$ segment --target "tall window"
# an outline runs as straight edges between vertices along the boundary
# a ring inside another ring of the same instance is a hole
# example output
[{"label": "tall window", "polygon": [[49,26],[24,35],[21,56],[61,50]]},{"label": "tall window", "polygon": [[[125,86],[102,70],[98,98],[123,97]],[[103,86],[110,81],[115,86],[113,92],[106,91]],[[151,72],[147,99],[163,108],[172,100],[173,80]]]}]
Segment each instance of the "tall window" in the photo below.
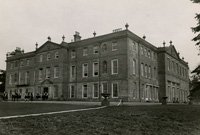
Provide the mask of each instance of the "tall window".
[{"label": "tall window", "polygon": [[134,42],[132,42],[132,50],[135,51],[136,51],[136,43]]},{"label": "tall window", "polygon": [[103,52],[107,51],[107,44],[103,44],[102,48]]},{"label": "tall window", "polygon": [[17,73],[15,73],[14,76],[14,83],[17,83]]},{"label": "tall window", "polygon": [[86,47],[84,48],[83,49],[83,56],[87,56],[88,54],[88,48]]},{"label": "tall window", "polygon": [[30,59],[27,59],[26,63],[28,67],[30,64]]},{"label": "tall window", "polygon": [[108,93],[108,86],[107,82],[103,82],[102,85],[102,93]]},{"label": "tall window", "polygon": [[25,84],[29,84],[30,81],[29,76],[29,72],[28,70],[25,74]]},{"label": "tall window", "polygon": [[88,87],[86,83],[85,85],[83,85],[82,93],[82,97],[85,98],[87,98],[88,94]]},{"label": "tall window", "polygon": [[94,83],[93,86],[93,96],[94,98],[98,98],[99,96],[99,90],[98,83]]},{"label": "tall window", "polygon": [[71,66],[71,78],[74,79],[76,78],[76,66],[72,65],[74,66]]},{"label": "tall window", "polygon": [[112,83],[112,97],[114,98],[118,97],[118,83]]},{"label": "tall window", "polygon": [[137,61],[133,60],[133,74],[136,74],[136,62]]},{"label": "tall window", "polygon": [[82,74],[83,72],[82,76],[84,77],[88,77],[88,64],[86,63],[85,62],[82,66]]},{"label": "tall window", "polygon": [[39,76],[38,74],[39,80],[42,80],[42,76],[43,70],[41,67],[39,70]]},{"label": "tall window", "polygon": [[75,87],[76,86],[72,85],[70,87],[70,98],[74,98],[75,96]]},{"label": "tall window", "polygon": [[22,68],[24,66],[24,62],[25,61],[21,60],[20,65]]},{"label": "tall window", "polygon": [[47,61],[49,61],[51,59],[50,54],[49,52],[47,55]]},{"label": "tall window", "polygon": [[147,79],[147,72],[148,68],[147,70],[148,66],[146,64],[145,66],[145,72],[144,73],[146,74],[144,74]]},{"label": "tall window", "polygon": [[71,58],[75,58],[76,56],[76,52],[77,51],[73,50],[71,52]]},{"label": "tall window", "polygon": [[107,73],[107,61],[103,61],[103,73]]},{"label": "tall window", "polygon": [[98,54],[99,53],[98,46],[94,46],[93,49],[93,54]]},{"label": "tall window", "polygon": [[9,79],[9,84],[11,85],[12,84],[12,80],[13,76],[14,75],[10,74]]},{"label": "tall window", "polygon": [[148,49],[144,48],[144,54],[146,58],[147,56],[147,50]]},{"label": "tall window", "polygon": [[54,78],[58,78],[59,76],[59,68],[60,67],[56,66],[54,68]]},{"label": "tall window", "polygon": [[144,65],[145,64],[141,63],[141,76],[144,76]]},{"label": "tall window", "polygon": [[39,62],[42,62],[43,61],[43,57],[42,53],[39,57]]},{"label": "tall window", "polygon": [[118,74],[118,59],[115,59],[111,61],[111,73],[114,74]]},{"label": "tall window", "polygon": [[156,79],[157,78],[156,67],[154,67],[154,78]]},{"label": "tall window", "polygon": [[55,59],[58,59],[59,58],[59,54],[57,50],[55,53]]},{"label": "tall window", "polygon": [[167,60],[168,71],[170,71],[170,66],[171,68],[170,64],[171,65],[170,63],[170,59],[168,57]]},{"label": "tall window", "polygon": [[49,79],[50,77],[51,72],[50,71],[50,67],[47,67],[46,70],[46,79]]},{"label": "tall window", "polygon": [[151,52],[152,51],[148,50],[148,54],[147,54],[150,59],[151,57]]},{"label": "tall window", "polygon": [[150,79],[152,76],[151,67],[150,65],[148,70],[149,76]]},{"label": "tall window", "polygon": [[94,62],[93,65],[93,76],[98,76],[99,74],[99,63],[98,62]]},{"label": "tall window", "polygon": [[142,46],[140,47],[141,55],[145,54],[144,53],[144,51]]},{"label": "tall window", "polygon": [[117,43],[118,42],[112,42],[112,51],[114,51],[118,50]]}]

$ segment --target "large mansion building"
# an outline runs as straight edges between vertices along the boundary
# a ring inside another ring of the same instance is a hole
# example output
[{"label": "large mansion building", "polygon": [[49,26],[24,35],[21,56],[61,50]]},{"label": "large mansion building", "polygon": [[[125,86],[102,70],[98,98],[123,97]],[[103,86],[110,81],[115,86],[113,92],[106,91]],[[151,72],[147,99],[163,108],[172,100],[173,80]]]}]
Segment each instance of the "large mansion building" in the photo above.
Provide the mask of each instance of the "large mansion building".
[{"label": "large mansion building", "polygon": [[52,42],[49,36],[48,41],[39,47],[36,43],[36,48],[34,51],[26,53],[19,48],[11,53],[7,54],[6,64],[6,89],[9,100],[15,92],[21,95],[22,100],[27,93],[32,93],[34,97],[37,95],[43,95],[44,93],[48,93],[48,98],[51,99],[80,100],[97,101],[102,99],[101,93],[110,93],[110,100],[116,100],[123,99],[126,101],[153,102],[157,102],[161,101],[162,97],[168,97],[168,102],[185,102],[189,93],[189,88],[188,63],[184,61],[184,59],[180,57],[171,41],[170,46],[157,47],[146,41],[145,37],[141,38],[128,30],[127,24],[125,30],[117,30],[111,33],[97,37],[95,32],[94,37],[82,40],[80,35],[77,31],[74,36],[74,41],[68,43],[64,41],[64,36],[62,43],[59,44]]}]

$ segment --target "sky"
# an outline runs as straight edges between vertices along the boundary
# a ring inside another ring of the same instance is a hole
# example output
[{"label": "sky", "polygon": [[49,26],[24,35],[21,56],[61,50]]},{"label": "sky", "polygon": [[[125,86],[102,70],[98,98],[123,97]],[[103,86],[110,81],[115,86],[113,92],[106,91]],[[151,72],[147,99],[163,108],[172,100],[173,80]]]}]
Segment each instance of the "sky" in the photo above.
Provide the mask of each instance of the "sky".
[{"label": "sky", "polygon": [[125,29],[125,24],[129,23],[129,30],[141,37],[145,35],[147,41],[158,47],[161,47],[164,40],[169,46],[169,41],[172,40],[175,47],[180,54],[189,64],[190,70],[193,70],[200,62],[198,54],[198,50],[194,42],[190,40],[196,35],[191,31],[191,27],[196,26],[197,22],[195,19],[195,13],[200,13],[200,4],[195,4],[188,0],[0,0],[0,69],[6,69],[6,53],[9,52],[14,51],[17,46],[23,49],[27,52],[35,50],[35,43],[37,42],[40,47],[43,44],[47,41],[47,37],[50,36],[52,42],[61,43],[63,34],[66,38],[65,41],[70,43],[76,30],[79,32],[83,39],[89,38],[93,36],[93,32],[96,31],[97,35],[95,36],[111,33],[113,29],[121,28]]}]

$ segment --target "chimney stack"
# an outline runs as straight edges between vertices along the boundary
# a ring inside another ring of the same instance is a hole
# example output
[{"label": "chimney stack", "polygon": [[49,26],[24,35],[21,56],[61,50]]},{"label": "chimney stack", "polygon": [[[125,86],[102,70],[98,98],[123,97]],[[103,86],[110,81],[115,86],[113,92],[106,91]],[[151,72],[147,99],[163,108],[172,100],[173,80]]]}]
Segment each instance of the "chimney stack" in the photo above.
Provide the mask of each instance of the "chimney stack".
[{"label": "chimney stack", "polygon": [[38,43],[36,41],[35,47],[36,45],[36,51],[38,48]]},{"label": "chimney stack", "polygon": [[74,40],[74,42],[82,40],[81,39],[81,37],[79,32],[75,31]]}]

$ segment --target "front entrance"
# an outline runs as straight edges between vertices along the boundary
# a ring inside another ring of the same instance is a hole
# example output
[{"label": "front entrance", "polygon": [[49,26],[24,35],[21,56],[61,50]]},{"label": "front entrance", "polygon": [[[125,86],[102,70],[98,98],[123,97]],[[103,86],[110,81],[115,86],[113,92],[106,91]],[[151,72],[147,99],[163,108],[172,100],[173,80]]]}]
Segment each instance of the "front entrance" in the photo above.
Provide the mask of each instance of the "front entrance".
[{"label": "front entrance", "polygon": [[48,87],[44,87],[43,89],[43,93],[48,93],[49,92],[49,88]]},{"label": "front entrance", "polygon": [[47,100],[49,96],[49,92],[48,94],[49,91],[49,88],[48,87],[44,87],[43,89],[42,100]]}]

